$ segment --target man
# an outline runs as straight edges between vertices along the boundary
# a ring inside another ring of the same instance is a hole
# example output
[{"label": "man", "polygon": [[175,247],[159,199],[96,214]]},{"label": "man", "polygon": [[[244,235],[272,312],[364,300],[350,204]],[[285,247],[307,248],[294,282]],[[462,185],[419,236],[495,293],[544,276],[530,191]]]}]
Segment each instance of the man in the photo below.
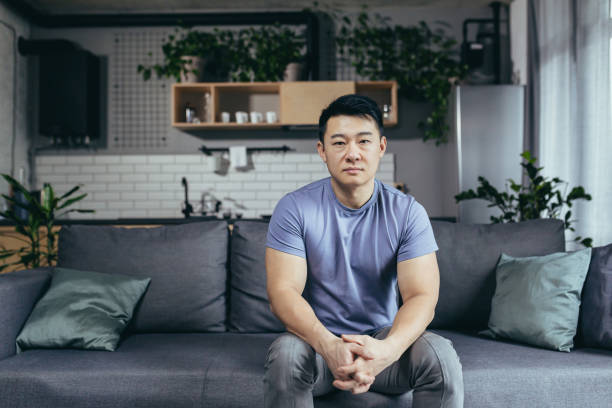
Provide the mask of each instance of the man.
[{"label": "man", "polygon": [[[424,330],[433,318],[439,287],[439,275],[435,253],[437,247],[428,217],[423,207],[412,197],[380,183],[375,177],[379,162],[386,150],[387,141],[382,132],[381,113],[375,102],[365,96],[345,95],[332,102],[320,115],[318,153],[326,164],[331,177],[310,184],[284,196],[275,208],[269,227],[266,253],[267,289],[272,311],[285,325],[288,331],[275,340],[268,353],[264,382],[266,407],[313,407],[313,397],[328,393],[335,388],[356,393],[372,390],[397,395],[413,389],[413,407],[461,407],[463,403],[463,379],[459,360],[449,340]],[[395,285],[399,286],[403,304],[398,310]]]}]

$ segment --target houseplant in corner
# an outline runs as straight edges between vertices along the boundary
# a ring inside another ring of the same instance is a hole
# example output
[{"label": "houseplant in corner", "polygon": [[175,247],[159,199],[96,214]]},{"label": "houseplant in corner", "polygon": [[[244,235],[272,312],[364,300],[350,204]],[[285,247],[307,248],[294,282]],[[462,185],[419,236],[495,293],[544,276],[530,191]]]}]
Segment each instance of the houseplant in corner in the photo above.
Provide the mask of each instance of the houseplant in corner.
[{"label": "houseplant in corner", "polygon": [[[26,244],[18,249],[10,249],[0,248],[0,259],[3,263],[0,267],[0,272],[11,266],[22,266],[26,269],[51,265],[57,260],[57,252],[56,247],[57,233],[54,229],[56,219],[61,217],[71,212],[91,213],[95,210],[81,209],[69,209],[70,206],[86,197],[87,193],[72,197],[81,187],[76,186],[58,198],[51,185],[46,182],[42,190],[40,202],[22,185],[18,181],[6,174],[1,175],[8,182],[13,191],[23,198],[22,201],[3,193],[2,197],[13,207],[5,211],[0,211],[0,215],[15,224],[15,231],[18,235],[12,237]],[[18,256],[18,261],[8,262],[9,257]],[[25,210],[26,216],[21,216],[17,208]]]},{"label": "houseplant in corner", "polygon": [[[524,160],[521,165],[528,179],[528,183],[525,187],[511,179],[508,180],[511,192],[500,192],[490,184],[488,180],[482,176],[478,177],[479,185],[475,191],[471,189],[454,196],[457,203],[473,199],[482,199],[490,202],[489,207],[497,207],[501,212],[501,216],[490,216],[491,223],[499,223],[518,222],[531,219],[548,218],[556,218],[564,220],[565,230],[576,231],[572,226],[571,213],[572,202],[576,200],[591,200],[591,196],[587,194],[582,186],[573,187],[567,195],[561,193],[559,186],[568,184],[557,177],[549,179],[539,174],[543,167],[535,167],[536,158],[531,156],[530,151],[525,151],[520,155]],[[592,239],[578,236],[573,240],[587,247],[591,247]]]}]

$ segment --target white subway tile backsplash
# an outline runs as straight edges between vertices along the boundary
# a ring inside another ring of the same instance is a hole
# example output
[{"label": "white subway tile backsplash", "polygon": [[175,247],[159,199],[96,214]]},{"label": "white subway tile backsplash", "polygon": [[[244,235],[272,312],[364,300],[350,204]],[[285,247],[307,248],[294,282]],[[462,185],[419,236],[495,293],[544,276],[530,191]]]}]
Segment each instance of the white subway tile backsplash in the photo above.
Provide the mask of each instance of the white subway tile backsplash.
[{"label": "white subway tile backsplash", "polygon": [[92,182],[93,180],[93,175],[89,174],[69,174],[66,180],[70,183],[79,183]]},{"label": "white subway tile backsplash", "polygon": [[120,158],[120,162],[124,164],[143,164],[147,163],[147,156],[139,155],[121,155]]},{"label": "white subway tile backsplash", "polygon": [[93,194],[95,200],[102,201],[107,201],[120,200],[120,193],[118,192],[97,192]]},{"label": "white subway tile backsplash", "polygon": [[53,172],[56,174],[75,174],[79,173],[79,166],[75,165],[54,165],[53,168]]},{"label": "white subway tile backsplash", "polygon": [[157,174],[161,172],[161,165],[157,164],[135,164],[133,167],[133,171],[136,173],[144,173],[153,174],[151,173]]},{"label": "white subway tile backsplash", "polygon": [[[254,166],[247,171],[238,171],[230,166],[226,174],[214,173],[214,158],[195,154],[171,155],[88,155],[66,156],[38,156],[35,160],[36,165],[37,187],[41,188],[44,182],[51,183],[57,194],[63,194],[77,184],[82,184],[81,192],[89,194],[84,201],[77,203],[77,208],[97,210],[94,214],[80,214],[70,217],[75,219],[134,218],[169,218],[184,217],[180,211],[184,195],[181,179],[186,176],[189,186],[189,200],[198,212],[202,194],[208,191],[223,202],[230,198],[237,202],[225,202],[224,206],[243,213],[243,218],[256,218],[263,214],[270,215],[278,201],[287,193],[312,182],[329,176],[328,170],[316,152],[310,153],[269,154],[263,153],[248,155]],[[387,154],[382,158],[377,178],[388,184],[392,184],[394,177],[394,154]],[[236,209],[237,205],[243,205],[247,209]]]},{"label": "white subway tile backsplash", "polygon": [[59,165],[66,164],[67,162],[67,157],[69,156],[38,156],[36,160],[36,164],[45,165],[54,165],[58,164]]},{"label": "white subway tile backsplash", "polygon": [[79,155],[75,156],[67,156],[66,161],[67,164],[93,164],[94,162],[94,156],[88,155]]},{"label": "white subway tile backsplash", "polygon": [[169,155],[149,155],[148,158],[147,162],[150,164],[170,164],[175,163],[175,156]]},{"label": "white subway tile backsplash", "polygon": [[94,157],[94,163],[97,164],[119,164],[121,161],[120,156],[103,155],[99,155]]},{"label": "white subway tile backsplash", "polygon": [[81,173],[87,173],[96,174],[105,173],[109,170],[108,169],[106,165],[81,165],[80,168]]},{"label": "white subway tile backsplash", "polygon": [[121,174],[121,181],[124,182],[146,182],[147,180],[147,175],[145,174]]},{"label": "white subway tile backsplash", "polygon": [[283,180],[283,174],[282,172],[279,172],[275,173],[258,173],[256,176],[257,181],[279,181]]},{"label": "white subway tile backsplash", "polygon": [[94,177],[94,181],[97,182],[115,183],[120,181],[120,176],[117,174],[111,174],[106,173],[102,174],[95,174]]}]

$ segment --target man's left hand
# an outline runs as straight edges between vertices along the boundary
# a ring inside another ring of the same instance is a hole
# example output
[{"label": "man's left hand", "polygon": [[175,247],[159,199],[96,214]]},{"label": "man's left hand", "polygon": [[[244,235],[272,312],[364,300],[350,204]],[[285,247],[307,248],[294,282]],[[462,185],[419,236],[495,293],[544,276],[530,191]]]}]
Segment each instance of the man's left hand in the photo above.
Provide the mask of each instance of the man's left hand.
[{"label": "man's left hand", "polygon": [[383,340],[379,340],[367,335],[342,335],[342,339],[346,342],[350,342],[363,345],[364,349],[368,351],[369,355],[368,360],[358,355],[352,364],[337,368],[338,372],[343,375],[349,376],[352,380],[335,380],[332,385],[342,390],[351,391],[355,394],[367,392],[376,376],[395,361],[393,349],[386,344]]}]

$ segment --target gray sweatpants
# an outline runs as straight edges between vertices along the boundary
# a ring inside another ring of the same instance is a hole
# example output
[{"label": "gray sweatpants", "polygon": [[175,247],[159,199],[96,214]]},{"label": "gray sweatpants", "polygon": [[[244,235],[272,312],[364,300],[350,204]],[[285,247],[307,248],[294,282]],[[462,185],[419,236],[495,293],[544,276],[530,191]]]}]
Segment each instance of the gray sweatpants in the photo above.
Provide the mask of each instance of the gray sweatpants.
[{"label": "gray sweatpants", "polygon": [[[376,376],[370,390],[390,394],[399,394],[413,390],[413,408],[432,408],[436,407],[453,408],[463,408],[463,385],[462,368],[457,355],[450,341],[434,333],[425,331],[399,359]],[[285,333],[275,340],[269,350],[265,366],[264,389],[264,406],[268,408],[282,408],[286,407],[307,408],[313,407],[313,396],[323,395],[336,389],[332,384],[334,378],[325,361],[309,344],[291,333]],[[391,327],[387,327],[376,333],[373,337],[380,339],[385,338]]]}]

